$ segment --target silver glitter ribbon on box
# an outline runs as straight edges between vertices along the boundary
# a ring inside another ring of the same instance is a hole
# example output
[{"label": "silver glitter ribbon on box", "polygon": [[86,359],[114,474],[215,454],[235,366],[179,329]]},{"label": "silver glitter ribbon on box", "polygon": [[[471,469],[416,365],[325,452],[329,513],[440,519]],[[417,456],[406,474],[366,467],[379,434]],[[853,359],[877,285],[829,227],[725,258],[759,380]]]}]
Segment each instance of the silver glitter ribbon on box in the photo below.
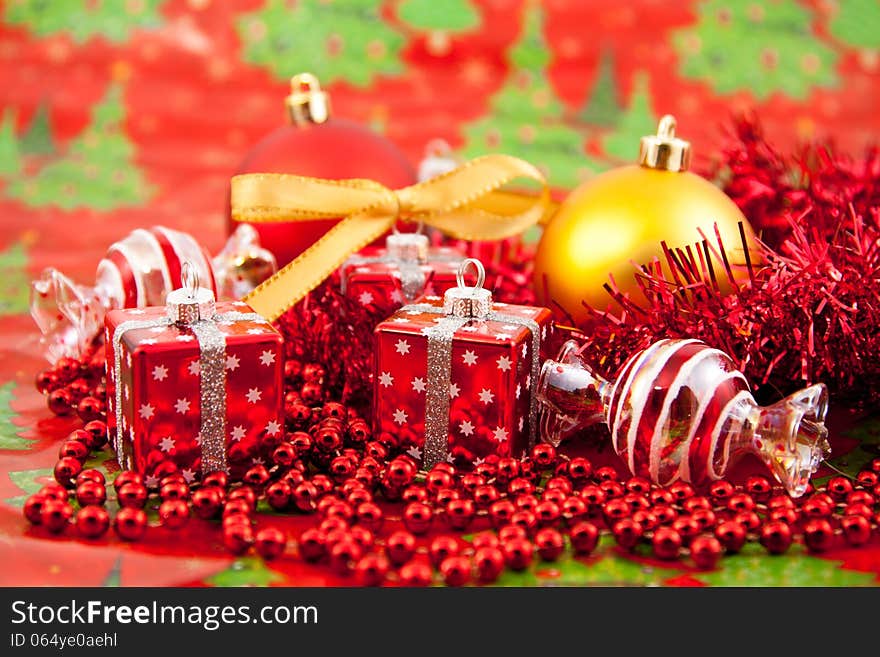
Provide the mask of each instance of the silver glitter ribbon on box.
[{"label": "silver glitter ribbon on box", "polygon": [[114,446],[120,466],[126,470],[132,467],[131,445],[124,440],[124,415],[122,409],[122,341],[127,331],[175,325],[191,329],[199,344],[200,408],[200,444],[202,453],[201,466],[202,475],[217,471],[229,472],[226,456],[226,336],[218,327],[218,323],[249,321],[265,323],[265,319],[257,313],[231,312],[216,314],[213,294],[210,290],[198,287],[198,277],[185,265],[182,275],[185,287],[169,293],[166,300],[167,316],[150,320],[130,320],[117,325],[112,338],[114,356],[116,432]]},{"label": "silver glitter ribbon on box", "polygon": [[[358,266],[377,263],[393,264],[397,266],[400,277],[402,294],[407,301],[413,300],[423,292],[426,284],[426,278],[422,266],[427,262],[429,243],[427,235],[417,233],[395,233],[386,237],[386,253],[381,256],[363,256],[355,254],[349,257],[343,265],[343,269],[350,266]],[[457,254],[433,254],[433,258],[437,261],[458,262],[463,258]],[[341,284],[341,292],[346,293],[347,281],[343,276]]]},{"label": "silver glitter ribbon on box", "polygon": [[[478,260],[469,258],[463,261],[457,275],[458,287],[447,290],[443,307],[427,304],[414,304],[403,307],[401,311],[445,315],[432,326],[422,330],[427,339],[427,381],[425,423],[425,437],[423,449],[423,468],[427,470],[437,463],[446,460],[448,453],[449,416],[450,410],[449,392],[451,381],[453,339],[456,332],[472,320],[492,321],[522,326],[531,332],[531,379],[529,418],[529,446],[534,445],[537,437],[538,401],[534,391],[540,372],[541,329],[535,320],[492,310],[491,292],[482,288],[486,272]],[[478,276],[475,288],[464,286],[464,272],[471,263],[476,267]]]}]

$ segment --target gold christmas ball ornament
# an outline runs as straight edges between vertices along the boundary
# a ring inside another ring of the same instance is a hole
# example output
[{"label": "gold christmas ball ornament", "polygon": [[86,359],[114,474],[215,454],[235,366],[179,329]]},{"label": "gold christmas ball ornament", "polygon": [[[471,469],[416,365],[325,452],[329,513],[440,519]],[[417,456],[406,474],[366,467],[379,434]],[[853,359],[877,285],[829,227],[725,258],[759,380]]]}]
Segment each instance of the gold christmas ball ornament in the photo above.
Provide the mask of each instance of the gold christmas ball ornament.
[{"label": "gold christmas ball ornament", "polygon": [[[701,242],[700,228],[717,252],[714,227],[716,223],[736,280],[746,280],[748,276],[739,228],[741,221],[752,254],[754,232],[737,206],[717,187],[705,179],[687,171],[690,159],[690,143],[675,137],[675,119],[667,114],[661,119],[657,135],[642,137],[638,164],[613,169],[579,186],[568,196],[544,230],[536,254],[534,284],[539,301],[553,310],[562,321],[572,318],[581,325],[589,316],[582,302],[602,311],[614,302],[603,287],[613,276],[617,288],[638,303],[644,299],[635,277],[635,267],[659,258],[666,274],[670,275],[661,245],[664,240],[670,249],[681,248]],[[727,279],[721,259],[713,253],[712,264],[718,281],[724,291]]]}]

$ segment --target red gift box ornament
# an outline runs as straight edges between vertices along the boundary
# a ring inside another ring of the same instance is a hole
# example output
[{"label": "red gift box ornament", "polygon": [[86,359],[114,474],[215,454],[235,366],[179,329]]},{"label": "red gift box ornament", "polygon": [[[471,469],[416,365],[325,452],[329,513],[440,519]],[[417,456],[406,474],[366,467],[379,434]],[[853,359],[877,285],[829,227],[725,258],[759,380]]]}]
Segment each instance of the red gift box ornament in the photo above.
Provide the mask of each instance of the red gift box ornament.
[{"label": "red gift box ornament", "polygon": [[[439,297],[426,297],[423,303],[406,305],[377,327],[374,415],[377,433],[392,433],[414,458],[421,458],[425,470],[442,461],[479,462],[488,455],[519,456],[536,441],[538,402],[532,390],[539,376],[543,345],[552,328],[549,309],[493,303],[490,291],[482,287],[486,273],[478,259],[465,259],[457,272],[457,286],[446,291],[442,302]],[[477,270],[477,286],[465,287],[464,272],[472,264]]]},{"label": "red gift box ornament", "polygon": [[182,274],[185,287],[168,293],[165,307],[110,311],[106,320],[108,352],[108,430],[121,467],[146,474],[149,481],[159,467],[179,470],[191,482],[198,472],[230,471],[230,460],[242,465],[247,459],[259,462],[262,438],[279,436],[283,429],[280,414],[282,387],[282,337],[260,314],[240,311],[249,307],[242,302],[216,302],[212,290],[200,287],[197,271],[185,262]]},{"label": "red gift box ornament", "polygon": [[568,341],[557,358],[544,363],[538,385],[543,439],[557,445],[565,436],[587,426],[604,421],[611,433],[614,449],[627,464],[631,472],[664,486],[679,480],[699,484],[723,478],[738,457],[750,452],[758,456],[793,497],[802,495],[819,464],[830,452],[825,424],[828,394],[824,384],[811,385],[768,407],[760,407],[754,400],[744,375],[738,371],[728,355],[697,340],[664,339],[631,356],[611,382],[601,377],[583,360],[577,343]]},{"label": "red gift box ornament", "polygon": [[421,233],[401,233],[396,231],[386,238],[386,248],[369,247],[348,258],[340,269],[342,292],[351,298],[357,299],[364,305],[378,303],[389,306],[411,302],[424,293],[441,294],[456,284],[457,271],[465,255],[450,247],[431,247],[428,236]]}]

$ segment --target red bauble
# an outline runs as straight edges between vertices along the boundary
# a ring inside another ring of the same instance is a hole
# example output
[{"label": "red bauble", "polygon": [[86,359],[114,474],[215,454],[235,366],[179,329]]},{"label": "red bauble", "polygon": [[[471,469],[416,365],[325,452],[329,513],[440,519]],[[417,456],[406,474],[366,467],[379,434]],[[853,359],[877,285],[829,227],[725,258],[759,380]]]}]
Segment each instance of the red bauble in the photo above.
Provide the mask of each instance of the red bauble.
[{"label": "red bauble", "polygon": [[455,587],[465,585],[470,578],[471,568],[471,562],[468,557],[460,556],[450,556],[441,562],[439,569],[446,585]]},{"label": "red bauble", "polygon": [[418,561],[411,561],[400,568],[399,574],[400,582],[403,586],[418,587],[426,587],[430,585],[432,581],[432,570],[428,564]]},{"label": "red bauble", "polygon": [[599,530],[592,522],[583,521],[574,525],[569,532],[569,536],[572,547],[576,554],[583,555],[587,555],[594,551],[598,543],[599,537]]},{"label": "red bauble", "polygon": [[833,546],[834,534],[833,529],[829,521],[823,518],[814,518],[805,523],[803,530],[804,543],[811,552],[825,552]]},{"label": "red bauble", "polygon": [[83,507],[93,505],[103,505],[106,500],[106,491],[104,486],[94,481],[88,480],[79,483],[76,489],[76,498],[78,503]]},{"label": "red bauble", "polygon": [[434,538],[431,542],[428,549],[428,554],[432,564],[437,567],[448,557],[458,554],[460,550],[460,546],[458,540],[451,536],[442,535]]},{"label": "red bauble", "polygon": [[28,497],[25,502],[23,508],[23,513],[25,517],[31,524],[38,525],[42,524],[42,508],[48,497],[38,493]]},{"label": "red bauble", "polygon": [[386,553],[390,561],[395,565],[400,565],[406,563],[411,558],[414,553],[416,545],[416,541],[413,535],[408,532],[402,531],[395,531],[386,539]]},{"label": "red bauble", "polygon": [[652,541],[654,554],[661,559],[674,559],[678,557],[680,549],[682,545],[682,538],[678,531],[669,527],[661,527],[655,531]]},{"label": "red bauble", "polygon": [[476,574],[477,580],[482,583],[486,584],[494,582],[499,576],[504,568],[505,560],[504,553],[497,547],[487,546],[478,548],[473,555],[473,562]]},{"label": "red bauble", "polygon": [[690,547],[692,559],[698,568],[708,570],[714,568],[721,556],[722,552],[722,546],[718,539],[713,536],[702,535],[695,538],[692,542]]},{"label": "red bauble", "polygon": [[[410,185],[417,181],[415,172],[403,154],[388,140],[353,122],[326,116],[326,95],[312,76],[300,75],[292,79],[292,92],[286,102],[292,118],[291,124],[279,127],[256,144],[246,156],[238,169],[238,173],[283,173],[330,179],[362,178],[377,181],[393,189]],[[276,255],[279,266],[283,266],[309,247],[337,223],[338,219],[298,223],[264,223],[255,225],[262,244]],[[235,229],[235,223],[229,220],[230,233]]]},{"label": "red bauble", "polygon": [[358,582],[362,586],[380,586],[384,581],[387,575],[389,568],[389,562],[385,557],[375,554],[369,554],[361,558],[355,566],[355,576]]},{"label": "red bauble", "polygon": [[124,508],[133,508],[142,509],[145,505],[148,493],[146,488],[143,484],[133,483],[128,483],[121,487],[117,492],[117,498],[120,506]]},{"label": "red bauble", "polygon": [[538,553],[542,560],[547,561],[554,561],[560,557],[564,549],[564,539],[560,532],[553,528],[549,527],[545,527],[537,532],[535,539],[535,543]]},{"label": "red bauble", "polygon": [[267,527],[258,531],[255,537],[255,548],[257,553],[265,559],[269,560],[274,559],[282,555],[286,546],[286,538],[284,532],[275,527]]},{"label": "red bauble", "polygon": [[521,537],[509,540],[502,543],[502,548],[507,566],[513,570],[523,570],[531,564],[533,559],[534,545],[526,538]]},{"label": "red bauble", "polygon": [[245,553],[254,541],[253,530],[249,524],[237,522],[229,525],[224,525],[223,530],[223,542],[228,551],[235,555],[241,555]]},{"label": "red bauble", "polygon": [[840,522],[841,529],[846,540],[849,545],[856,546],[862,545],[868,542],[871,536],[871,527],[869,519],[862,516],[845,516]]},{"label": "red bauble", "polygon": [[726,521],[717,526],[715,531],[715,535],[728,553],[737,553],[744,545],[746,538],[746,530],[741,524],[735,521]]},{"label": "red bauble", "polygon": [[326,533],[316,528],[312,528],[303,532],[298,542],[298,549],[300,557],[306,561],[313,562],[320,560],[326,552]]},{"label": "red bauble", "polygon": [[186,502],[180,499],[169,499],[161,503],[159,507],[158,513],[163,527],[174,530],[182,528],[189,521],[189,508]]},{"label": "red bauble", "polygon": [[761,528],[759,540],[768,552],[772,554],[782,554],[788,549],[792,541],[792,532],[789,525],[781,521],[770,521]]},{"label": "red bauble", "polygon": [[61,533],[67,526],[73,513],[71,506],[68,503],[53,499],[45,499],[42,505],[40,513],[41,523],[46,528],[52,533]]}]

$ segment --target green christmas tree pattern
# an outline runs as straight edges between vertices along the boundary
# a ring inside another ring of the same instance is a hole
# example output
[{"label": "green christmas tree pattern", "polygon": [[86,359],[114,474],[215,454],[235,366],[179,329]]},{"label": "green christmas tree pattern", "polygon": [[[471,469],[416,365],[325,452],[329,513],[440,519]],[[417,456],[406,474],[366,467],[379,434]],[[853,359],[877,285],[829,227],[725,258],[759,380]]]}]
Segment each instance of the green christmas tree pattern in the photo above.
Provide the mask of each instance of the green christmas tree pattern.
[{"label": "green christmas tree pattern", "polygon": [[442,11],[439,11],[436,0],[404,0],[400,5],[398,10],[400,18],[413,28],[425,30],[439,30],[455,32],[465,31],[478,26],[480,21],[479,14],[469,0],[445,0],[442,5]]},{"label": "green christmas tree pattern", "polygon": [[612,52],[606,49],[602,54],[598,66],[598,73],[589,93],[585,104],[578,117],[581,121],[592,126],[606,128],[615,126],[619,120],[623,108],[619,100],[619,94],[614,73],[614,64]]},{"label": "green christmas tree pattern", "polygon": [[588,158],[583,149],[583,136],[564,122],[564,109],[547,82],[546,68],[549,63],[548,49],[542,33],[542,16],[540,8],[532,5],[527,9],[523,34],[509,55],[513,70],[503,88],[491,99],[489,114],[464,128],[466,142],[464,150],[467,157],[475,157],[488,152],[502,152],[528,160],[541,167],[553,186],[571,187],[597,171],[598,166]]},{"label": "green christmas tree pattern", "polygon": [[833,15],[829,22],[829,31],[838,41],[854,47],[876,50],[880,48],[880,33],[877,28],[880,23],[880,4],[875,0],[848,0],[836,3]]},{"label": "green christmas tree pattern", "polygon": [[7,189],[7,194],[31,206],[55,205],[65,209],[87,206],[97,210],[109,210],[121,207],[141,204],[149,200],[153,190],[134,163],[134,147],[127,137],[124,128],[125,111],[121,88],[113,84],[102,101],[95,106],[90,125],[72,141],[64,156],[49,163],[30,179],[15,180]]},{"label": "green christmas tree pattern", "polygon": [[15,386],[14,382],[8,382],[0,386],[0,450],[24,450],[29,448],[33,441],[23,438],[19,434],[20,428],[13,423],[16,413],[12,410],[11,403]]},{"label": "green christmas tree pattern", "polygon": [[0,176],[8,176],[16,174],[21,170],[21,155],[15,129],[15,114],[11,109],[7,109],[3,114],[0,124]]},{"label": "green christmas tree pattern", "polygon": [[56,153],[56,146],[53,138],[49,114],[49,108],[47,102],[42,102],[38,106],[25,132],[19,140],[20,149],[23,154],[29,156],[47,156]]},{"label": "green christmas tree pattern", "polygon": [[19,241],[0,252],[0,317],[8,315],[22,314],[28,312],[29,306],[29,289],[30,277],[27,270],[28,258],[26,250]]},{"label": "green christmas tree pattern", "polygon": [[226,569],[210,577],[205,581],[210,585],[221,587],[241,587],[245,586],[258,587],[265,587],[277,582],[283,581],[284,577],[279,573],[267,567],[263,560],[255,557],[245,557],[236,560]]},{"label": "green christmas tree pattern", "polygon": [[110,41],[118,43],[126,41],[133,30],[156,28],[162,23],[159,7],[164,0],[139,0],[131,2],[82,0],[10,0],[6,5],[5,18],[8,23],[26,26],[31,31],[41,37],[58,33],[69,33],[76,42],[83,42],[94,36],[101,36]]},{"label": "green christmas tree pattern", "polygon": [[619,117],[614,130],[603,138],[603,149],[606,155],[616,160],[624,162],[634,162],[638,154],[639,142],[641,137],[656,132],[657,120],[652,110],[650,93],[647,75],[639,72],[635,77],[629,105]]},{"label": "green christmas tree pattern", "polygon": [[684,76],[705,81],[721,94],[748,90],[758,99],[764,99],[777,91],[794,98],[803,99],[816,86],[833,86],[837,81],[835,69],[837,55],[830,47],[819,40],[810,30],[814,15],[794,0],[780,0],[769,3],[742,3],[729,0],[708,0],[700,3],[698,23],[675,34],[674,42],[680,58],[680,70]]},{"label": "green christmas tree pattern", "polygon": [[283,0],[268,0],[262,9],[243,15],[237,22],[238,33],[243,43],[242,57],[245,61],[266,67],[278,78],[285,79],[299,72],[306,71],[313,73],[325,84],[341,79],[360,86],[366,86],[376,74],[393,75],[403,71],[399,56],[405,38],[382,21],[377,3],[372,0],[304,0],[294,3]]}]

